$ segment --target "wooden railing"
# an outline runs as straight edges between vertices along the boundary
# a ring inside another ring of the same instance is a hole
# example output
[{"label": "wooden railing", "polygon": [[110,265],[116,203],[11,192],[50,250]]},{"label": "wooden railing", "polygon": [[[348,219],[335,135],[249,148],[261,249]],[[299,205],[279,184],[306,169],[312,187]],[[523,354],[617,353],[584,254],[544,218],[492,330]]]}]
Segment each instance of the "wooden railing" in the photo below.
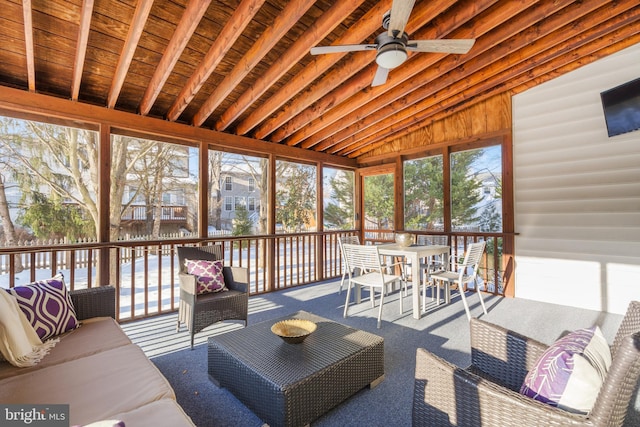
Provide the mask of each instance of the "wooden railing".
[{"label": "wooden railing", "polygon": [[[291,234],[251,237],[234,237],[228,236],[205,239],[189,238],[185,239],[146,241],[123,241],[105,244],[93,243],[48,245],[10,248],[0,248],[0,265],[4,267],[4,274],[0,274],[0,287],[11,287],[49,278],[61,271],[65,277],[65,281],[70,289],[79,289],[107,284],[114,285],[118,291],[119,320],[130,320],[174,311],[178,307],[179,289],[176,247],[183,245],[205,245],[219,243],[223,245],[226,265],[248,267],[250,295],[254,295],[281,289],[289,288],[339,276],[343,271],[337,242],[339,236],[354,232],[335,232]],[[100,253],[107,253],[111,279],[96,283]]]},{"label": "wooden railing", "polygon": [[[178,261],[176,247],[183,245],[207,245],[217,243],[223,244],[225,264],[248,268],[250,296],[340,277],[343,269],[338,243],[339,236],[358,233],[353,231],[343,231],[237,237],[228,236],[203,239],[189,238],[185,239],[146,241],[121,241],[114,243],[85,243],[51,246],[35,246],[15,248],[0,248],[0,265],[5,267],[5,273],[0,275],[0,287],[10,287],[48,278],[59,272],[64,274],[69,289],[79,289],[107,284],[114,285],[117,289],[119,311],[117,316],[119,320],[125,321],[176,311],[179,303]],[[484,289],[496,294],[504,293],[503,279],[502,236],[481,234],[449,234],[453,249],[453,259],[463,254],[467,244],[472,241],[484,240],[488,242],[482,273]],[[107,255],[109,278],[97,281],[100,257]]]}]

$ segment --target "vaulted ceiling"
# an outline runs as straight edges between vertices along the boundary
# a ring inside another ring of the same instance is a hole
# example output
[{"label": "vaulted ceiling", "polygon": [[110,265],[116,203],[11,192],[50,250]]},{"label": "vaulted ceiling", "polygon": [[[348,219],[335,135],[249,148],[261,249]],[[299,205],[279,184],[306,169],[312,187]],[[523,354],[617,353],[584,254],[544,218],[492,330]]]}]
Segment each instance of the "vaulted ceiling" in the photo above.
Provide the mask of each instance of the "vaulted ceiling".
[{"label": "vaulted ceiling", "polygon": [[0,18],[0,85],[29,91],[262,140],[353,158],[413,131],[416,127],[508,90],[515,94],[640,41],[640,6],[637,0],[602,1],[423,0],[416,1],[405,29],[410,39],[477,39],[468,54],[411,53],[407,62],[390,71],[386,85],[370,86],[376,71],[375,50],[310,56],[309,49],[318,45],[373,43],[382,29],[382,15],[392,8],[392,0],[225,0],[5,0]]}]

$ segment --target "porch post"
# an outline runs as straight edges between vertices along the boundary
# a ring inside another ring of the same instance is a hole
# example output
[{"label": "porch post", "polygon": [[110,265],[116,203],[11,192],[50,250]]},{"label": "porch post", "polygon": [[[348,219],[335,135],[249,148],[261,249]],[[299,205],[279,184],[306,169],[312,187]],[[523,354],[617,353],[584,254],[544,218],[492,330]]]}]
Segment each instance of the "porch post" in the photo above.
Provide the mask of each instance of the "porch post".
[{"label": "porch post", "polygon": [[[98,174],[99,178],[98,195],[99,212],[98,243],[108,243],[110,240],[110,179],[111,161],[110,126],[102,122],[99,127],[99,149]],[[98,286],[102,286],[111,284],[116,286],[116,283],[111,283],[109,255],[110,249],[106,246],[99,248],[97,275],[97,282]]]}]

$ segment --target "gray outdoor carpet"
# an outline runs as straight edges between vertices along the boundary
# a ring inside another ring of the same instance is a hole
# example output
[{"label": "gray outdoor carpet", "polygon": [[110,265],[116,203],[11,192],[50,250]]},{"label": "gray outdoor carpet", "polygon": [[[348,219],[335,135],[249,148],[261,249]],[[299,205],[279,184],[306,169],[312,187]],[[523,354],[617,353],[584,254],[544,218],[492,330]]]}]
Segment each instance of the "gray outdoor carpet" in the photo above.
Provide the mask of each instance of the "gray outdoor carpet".
[{"label": "gray outdoor carpet", "polygon": [[[404,314],[399,313],[398,292],[391,294],[385,301],[382,328],[376,329],[377,307],[373,310],[368,299],[356,306],[351,304],[348,318],[342,318],[346,292],[337,293],[339,282],[332,281],[263,295],[250,297],[249,324],[284,316],[299,310],[304,310],[335,321],[382,336],[385,341],[385,380],[374,389],[365,388],[314,422],[312,426],[410,426],[416,348],[423,347],[460,366],[466,366],[470,363],[468,322],[459,296],[455,296],[450,305],[428,305],[426,314],[419,321],[411,317],[411,296],[404,297]],[[177,315],[173,314],[123,325],[126,332],[141,347],[170,382],[176,393],[178,402],[198,427],[229,426],[262,426],[262,421],[226,390],[217,387],[208,379],[206,341],[208,337],[223,333],[230,333],[242,327],[242,323],[226,322],[211,326],[196,336],[195,350],[188,349],[189,336],[184,327],[178,332],[174,331]],[[477,295],[467,293],[473,316],[483,318],[549,344],[568,331],[597,324],[611,343],[622,316],[524,300],[495,297],[485,298],[489,314],[483,316]],[[627,426],[640,425],[639,410],[632,410]]]}]

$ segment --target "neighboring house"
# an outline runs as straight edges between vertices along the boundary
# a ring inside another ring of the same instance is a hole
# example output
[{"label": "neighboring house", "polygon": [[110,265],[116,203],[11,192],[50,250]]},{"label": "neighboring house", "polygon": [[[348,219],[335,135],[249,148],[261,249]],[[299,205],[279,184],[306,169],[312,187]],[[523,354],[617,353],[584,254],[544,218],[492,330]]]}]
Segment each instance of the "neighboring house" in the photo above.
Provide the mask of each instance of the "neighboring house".
[{"label": "neighboring house", "polygon": [[253,176],[248,173],[235,170],[233,171],[226,171],[222,174],[220,187],[221,193],[221,208],[220,219],[222,229],[229,230],[233,229],[233,221],[236,217],[236,212],[240,207],[244,207],[248,212],[251,221],[255,227],[258,221],[261,193]]}]

